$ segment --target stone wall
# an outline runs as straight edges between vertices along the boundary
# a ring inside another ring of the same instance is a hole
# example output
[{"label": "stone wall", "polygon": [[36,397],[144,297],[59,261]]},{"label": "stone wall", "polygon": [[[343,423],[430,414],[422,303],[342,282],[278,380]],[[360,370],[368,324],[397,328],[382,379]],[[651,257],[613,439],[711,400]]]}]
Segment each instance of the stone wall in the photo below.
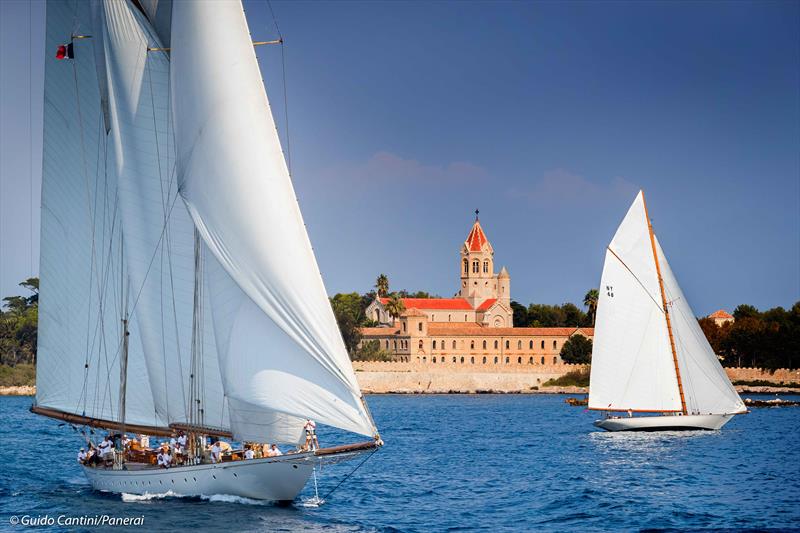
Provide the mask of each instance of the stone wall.
[{"label": "stone wall", "polygon": [[[560,364],[556,365],[500,365],[490,371],[482,364],[469,364],[439,367],[433,364],[423,364],[411,362],[365,362],[357,361],[353,363],[360,386],[365,393],[439,393],[458,392],[465,393],[488,392],[526,393],[539,391],[554,392],[562,392],[562,389],[549,387],[542,388],[542,384],[551,379],[557,378],[571,371],[583,369],[585,365]],[[780,369],[772,373],[760,369],[748,368],[725,368],[731,381],[750,381],[761,380],[776,384],[785,383],[800,383],[800,370]]]}]

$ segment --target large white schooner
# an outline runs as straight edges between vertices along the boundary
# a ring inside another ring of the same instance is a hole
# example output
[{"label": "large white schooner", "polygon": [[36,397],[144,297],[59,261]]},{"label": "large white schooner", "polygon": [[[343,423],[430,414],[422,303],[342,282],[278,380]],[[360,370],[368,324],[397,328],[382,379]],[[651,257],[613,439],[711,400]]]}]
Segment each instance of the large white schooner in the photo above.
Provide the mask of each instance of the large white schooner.
[{"label": "large white schooner", "polygon": [[746,409],[709,344],[677,282],[655,235],[647,211],[644,194],[640,191],[607,248],[599,293],[590,379],[589,409],[610,412],[623,412],[623,416],[609,416],[595,422],[596,426],[611,431],[718,430],[736,414],[746,413]]},{"label": "large white schooner", "polygon": [[[293,189],[240,1],[104,0],[47,1],[39,327],[36,401],[31,411],[76,425],[165,437],[180,428],[191,436],[187,465],[165,469],[129,460],[120,450],[112,468],[83,467],[95,489],[125,493],[226,494],[276,501],[294,500],[320,461],[337,461],[373,451],[382,443],[361,392],[330,306]],[[205,436],[214,435],[242,441],[298,444],[306,418],[370,438],[366,442],[289,455],[209,464],[203,461]]]}]

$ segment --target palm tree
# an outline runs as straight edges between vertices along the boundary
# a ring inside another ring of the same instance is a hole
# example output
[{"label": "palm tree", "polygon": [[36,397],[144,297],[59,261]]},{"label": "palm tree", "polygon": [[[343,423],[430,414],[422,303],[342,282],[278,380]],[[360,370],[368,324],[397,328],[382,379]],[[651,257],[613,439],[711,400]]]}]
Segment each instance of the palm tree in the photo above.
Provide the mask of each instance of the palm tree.
[{"label": "palm tree", "polygon": [[592,326],[594,326],[595,322],[597,306],[599,297],[599,291],[596,289],[590,289],[586,294],[584,298],[583,303],[587,308],[587,312],[591,319]]},{"label": "palm tree", "polygon": [[402,300],[396,293],[392,293],[389,297],[388,302],[384,306],[387,312],[393,319],[397,319],[405,310],[405,306]]},{"label": "palm tree", "polygon": [[384,274],[380,274],[376,280],[375,288],[377,289],[378,297],[382,298],[387,296],[389,289],[389,282],[388,277]]}]

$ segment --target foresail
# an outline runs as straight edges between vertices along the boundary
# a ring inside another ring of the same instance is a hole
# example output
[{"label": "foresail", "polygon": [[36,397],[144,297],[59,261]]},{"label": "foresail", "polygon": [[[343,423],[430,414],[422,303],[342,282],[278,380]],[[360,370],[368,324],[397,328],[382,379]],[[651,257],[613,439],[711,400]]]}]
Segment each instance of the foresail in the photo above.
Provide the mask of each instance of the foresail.
[{"label": "foresail", "polygon": [[735,390],[703,332],[681,289],[657,240],[656,245],[667,301],[669,307],[672,327],[687,407],[689,414],[722,414],[741,413],[746,411],[744,404]]},{"label": "foresail", "polygon": [[596,409],[648,411],[681,411],[681,404],[669,341],[643,198],[641,191],[634,201],[607,249],[599,293],[590,379],[589,408]]},{"label": "foresail", "polygon": [[[97,75],[96,46],[103,47],[100,39],[81,39],[74,42],[74,59],[59,61],[53,57],[58,46],[69,43],[72,33],[92,35],[95,31],[89,2],[47,1],[46,18],[42,200],[39,319],[39,342],[37,358],[37,405],[91,418],[118,420],[119,366],[122,333],[123,295],[128,289],[121,256],[121,228],[117,200],[114,154],[108,143],[101,105],[102,97]],[[127,398],[126,419],[132,423],[161,427],[166,423],[155,413],[140,348],[134,345],[129,349],[128,388],[137,392]],[[140,327],[134,318],[129,326],[132,333]]]},{"label": "foresail", "polygon": [[[98,34],[105,46],[104,54],[109,94],[112,138],[117,160],[119,210],[122,216],[125,259],[132,287],[131,304],[140,328],[132,333],[132,344],[141,343],[156,411],[164,421],[186,423],[190,421],[192,334],[195,287],[194,225],[178,195],[169,102],[169,58],[165,52],[149,52],[148,48],[162,48],[148,21],[129,1],[102,0],[101,19],[104,27]],[[212,328],[202,328],[206,342],[198,352],[205,356],[204,372],[196,379],[203,379],[203,397],[198,398],[204,410],[204,423],[225,429],[227,420]]]},{"label": "foresail", "polygon": [[[295,418],[312,417],[321,422],[369,436],[377,432],[361,401],[360,391],[326,294],[285,163],[241,4],[233,1],[174,2],[171,31],[171,85],[180,192],[205,243],[229,279],[209,278],[213,314],[225,393],[231,400],[231,424],[234,434],[265,440],[273,434],[267,424],[256,430],[247,423],[257,410],[270,420],[275,413]],[[227,340],[220,338],[221,330],[229,332]]]}]

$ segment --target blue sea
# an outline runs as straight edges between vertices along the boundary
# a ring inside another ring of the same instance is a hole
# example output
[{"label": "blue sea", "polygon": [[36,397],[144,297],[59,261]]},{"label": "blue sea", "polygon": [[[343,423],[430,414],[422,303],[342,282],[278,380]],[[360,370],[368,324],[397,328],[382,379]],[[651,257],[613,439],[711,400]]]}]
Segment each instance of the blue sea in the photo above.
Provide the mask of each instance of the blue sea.
[{"label": "blue sea", "polygon": [[[32,398],[0,396],[0,530],[21,531],[35,528],[11,525],[11,516],[103,515],[143,517],[144,525],[113,530],[162,531],[323,531],[328,532],[485,530],[489,531],[696,530],[791,530],[800,528],[800,407],[753,409],[750,415],[736,417],[720,432],[609,434],[593,428],[594,414],[566,404],[564,395],[371,395],[369,405],[387,444],[329,496],[322,507],[308,507],[303,502],[314,495],[311,482],[293,506],[285,507],[228,497],[196,498],[169,497],[137,498],[92,492],[74,458],[82,440],[68,427],[27,412]],[[319,479],[319,493],[324,496],[359,463],[353,462],[326,468]],[[322,445],[342,440],[342,435],[321,431]],[[68,530],[54,526],[40,530]]]}]

